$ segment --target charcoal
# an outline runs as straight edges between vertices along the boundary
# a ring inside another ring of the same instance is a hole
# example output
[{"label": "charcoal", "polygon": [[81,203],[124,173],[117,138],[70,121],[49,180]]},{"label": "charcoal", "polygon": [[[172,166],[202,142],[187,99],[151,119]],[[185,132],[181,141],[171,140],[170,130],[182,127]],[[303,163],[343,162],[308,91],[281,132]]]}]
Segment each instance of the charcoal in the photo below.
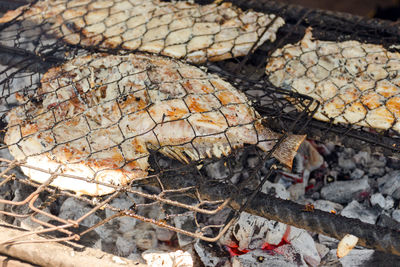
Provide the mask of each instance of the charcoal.
[{"label": "charcoal", "polygon": [[385,197],[380,193],[375,193],[370,197],[370,201],[372,206],[378,205],[380,207],[385,210],[388,210],[392,208],[394,204],[394,200],[390,195]]},{"label": "charcoal", "polygon": [[381,193],[378,193],[371,195],[370,200],[372,206],[378,205],[379,206],[383,209],[385,209],[386,203],[386,201],[384,197]]},{"label": "charcoal", "polygon": [[313,239],[310,234],[306,231],[295,227],[291,227],[289,237],[288,235],[287,241],[303,255],[304,259],[308,264],[312,266],[316,266],[320,263],[321,259],[319,255]]},{"label": "charcoal", "polygon": [[385,210],[389,210],[389,209],[393,208],[394,204],[394,200],[393,197],[390,196],[386,196],[385,201]]},{"label": "charcoal", "polygon": [[123,234],[128,238],[131,237],[131,240],[135,240],[137,248],[143,250],[147,250],[156,248],[158,243],[155,231],[151,225],[141,222],[136,225],[135,229],[128,233]]},{"label": "charcoal", "polygon": [[369,166],[372,167],[384,168],[385,167],[387,163],[387,159],[383,155],[377,154],[373,154],[372,156],[372,160]]},{"label": "charcoal", "polygon": [[367,168],[371,162],[371,154],[365,151],[360,151],[354,155],[353,158],[353,159],[357,165],[361,166],[363,168]]},{"label": "charcoal", "polygon": [[381,226],[386,227],[397,230],[400,230],[400,223],[393,219],[389,216],[385,214],[383,214],[379,216],[377,223],[377,225]]},{"label": "charcoal", "polygon": [[319,243],[324,245],[331,249],[337,247],[339,240],[336,239],[319,233],[318,238]]},{"label": "charcoal", "polygon": [[381,193],[385,195],[390,195],[394,198],[396,199],[400,199],[400,171],[393,171],[393,172],[386,175],[378,179],[378,183],[379,187]]},{"label": "charcoal", "polygon": [[379,177],[384,175],[385,174],[385,170],[384,168],[376,167],[372,167],[370,168],[369,168],[368,172],[369,176],[374,176]]},{"label": "charcoal", "polygon": [[321,189],[321,196],[325,199],[334,202],[340,203],[342,204],[350,202],[354,198],[363,192],[369,191],[370,187],[368,183],[368,179],[364,179],[351,181],[338,181],[328,184]]},{"label": "charcoal", "polygon": [[239,250],[261,248],[264,243],[266,242],[270,244],[279,244],[286,230],[287,225],[277,222],[271,221],[261,217],[252,215],[245,212],[242,212],[237,222],[233,226],[233,231],[232,232],[236,239],[239,243]]},{"label": "charcoal", "polygon": [[[16,222],[14,223],[17,223],[17,221],[20,221],[20,226],[25,229],[33,230],[37,230],[40,228],[42,228],[42,226],[37,223],[33,221],[32,221],[31,217],[27,217],[29,218],[16,218]],[[48,222],[50,221],[50,217],[47,216],[39,213],[34,216],[34,218],[43,222]],[[49,214],[51,214],[49,209],[48,208],[44,208],[43,211]]]},{"label": "charcoal", "polygon": [[364,176],[365,172],[361,169],[357,168],[355,169],[351,172],[350,177],[352,179],[360,179]]},{"label": "charcoal", "polygon": [[[196,226],[195,225],[193,216],[189,216],[185,215],[187,216],[179,216],[174,218],[174,220],[175,226],[181,229],[188,231],[192,231],[192,232],[196,230]],[[176,235],[178,236],[178,240],[180,247],[183,247],[191,243],[193,243],[194,239],[193,238],[183,234],[179,233]]]},{"label": "charcoal", "polygon": [[[126,194],[128,195],[123,195],[119,197],[112,200],[110,204],[112,207],[123,210],[128,210],[133,206],[138,203],[143,202],[143,198],[138,197],[140,196],[135,196],[132,194]],[[119,217],[112,220],[112,223],[117,225],[119,228],[120,232],[124,233],[127,232],[134,230],[137,220],[129,217]],[[106,209],[106,217],[109,217],[115,214],[116,212],[109,209]]]},{"label": "charcoal", "polygon": [[118,254],[121,256],[126,257],[133,253],[137,251],[136,245],[133,238],[131,238],[133,237],[128,235],[127,238],[120,236],[118,236],[116,241],[115,245],[118,250]]},{"label": "charcoal", "polygon": [[157,238],[160,241],[170,241],[173,237],[175,234],[176,233],[172,231],[167,229],[163,228],[156,227],[155,230]]},{"label": "charcoal", "polygon": [[264,194],[272,195],[279,198],[284,199],[289,199],[290,196],[283,185],[278,183],[272,183],[268,181],[266,181],[264,185],[262,187],[261,192],[266,193]]},{"label": "charcoal", "polygon": [[[339,259],[340,263],[344,266],[348,266],[361,267],[366,266],[365,264],[371,259],[374,253],[374,250],[370,250],[364,249],[365,250],[357,249],[353,249],[348,255],[344,257]],[[333,253],[336,253],[336,250],[333,250]]]},{"label": "charcoal", "polygon": [[338,163],[339,167],[345,170],[353,170],[357,167],[356,166],[355,162],[350,159],[352,158],[339,157],[339,159]]},{"label": "charcoal", "polygon": [[[286,247],[282,246],[282,250],[284,249],[286,250],[284,255],[277,253],[269,252],[261,250],[255,250],[243,255],[235,256],[232,261],[232,267],[257,267],[268,266],[275,267],[286,266],[290,267],[301,266],[307,266],[304,260],[300,254],[293,249],[294,248],[289,245],[284,246]],[[291,258],[288,257],[288,254],[290,254]]]},{"label": "charcoal", "polygon": [[358,202],[354,200],[350,203],[342,210],[341,215],[350,218],[354,218],[359,219],[364,222],[366,223],[375,224],[376,221],[379,215],[378,211],[374,209],[367,208]]},{"label": "charcoal", "polygon": [[400,209],[397,209],[393,211],[392,214],[392,218],[398,222],[400,222]]},{"label": "charcoal", "polygon": [[315,243],[318,253],[321,259],[325,257],[325,254],[326,256],[328,252],[329,254],[330,249],[326,246],[322,244],[318,243]]},{"label": "charcoal", "polygon": [[206,266],[230,267],[231,266],[229,256],[229,254],[225,251],[216,243],[211,243],[200,240],[197,240],[194,246],[195,250],[203,263]]},{"label": "charcoal", "polygon": [[[60,209],[60,212],[58,216],[59,217],[63,219],[77,220],[89,212],[93,208],[91,208],[86,204],[74,198],[70,197],[71,198],[66,199],[62,205]],[[97,216],[89,216],[89,217],[85,219],[80,223],[85,226],[90,227],[97,223],[101,221],[101,219]]]},{"label": "charcoal", "polygon": [[290,198],[294,201],[297,201],[303,197],[305,193],[305,184],[303,183],[296,183],[298,184],[294,184],[289,187],[288,190],[290,194]]}]

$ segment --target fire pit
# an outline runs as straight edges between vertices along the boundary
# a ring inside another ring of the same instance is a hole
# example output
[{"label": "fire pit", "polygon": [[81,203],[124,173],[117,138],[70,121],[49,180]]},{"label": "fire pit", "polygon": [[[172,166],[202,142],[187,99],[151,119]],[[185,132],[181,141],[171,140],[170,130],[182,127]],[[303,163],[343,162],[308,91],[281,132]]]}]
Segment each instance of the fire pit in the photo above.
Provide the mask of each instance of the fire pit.
[{"label": "fire pit", "polygon": [[[1,150],[0,219],[28,230],[28,234],[46,234],[46,238],[40,242],[71,241],[123,257],[156,266],[163,262],[169,266],[190,266],[195,262],[210,266],[257,266],[267,262],[279,265],[318,265],[336,261],[336,243],[348,233],[359,238],[359,245],[400,256],[399,212],[397,205],[400,198],[400,182],[398,153],[400,143],[398,133],[392,130],[378,131],[364,127],[323,122],[311,119],[319,104],[310,97],[273,86],[264,73],[265,65],[269,57],[277,48],[299,41],[307,28],[311,26],[315,37],[322,40],[338,42],[348,40],[380,44],[394,52],[400,37],[398,27],[386,22],[280,4],[270,1],[234,1],[237,6],[283,17],[286,23],[277,33],[276,41],[266,43],[244,57],[216,62],[205,62],[201,68],[222,78],[244,93],[264,119],[263,124],[281,134],[270,151],[266,154],[253,145],[245,145],[220,158],[214,157],[183,163],[159,153],[157,149],[149,151],[149,167],[146,177],[135,179],[124,185],[112,185],[113,191],[103,196],[80,195],[49,185],[57,176],[66,175],[62,170],[49,170],[28,164],[23,160],[14,160],[5,144]],[[52,35],[51,24],[43,23],[33,25],[24,21],[14,20],[0,25],[0,82],[2,90],[0,112],[3,118],[2,125],[3,133],[8,130],[6,115],[13,108],[19,105],[16,99],[22,96],[32,102],[40,100],[31,98],[41,86],[41,78],[51,67],[58,66],[75,57],[97,52],[105,52],[116,55],[121,52],[118,47],[106,48],[94,45],[68,44],[58,36]],[[292,171],[281,165],[273,157],[275,151],[292,134],[307,134],[308,141],[304,142],[296,156]],[[359,255],[365,255],[358,265],[378,257],[379,253],[357,247],[349,255],[339,260],[345,265],[347,260],[353,260]],[[39,184],[24,176],[20,167],[47,172],[48,180]],[[2,247],[30,241],[26,234],[3,240]],[[70,179],[83,180],[77,175],[68,175]],[[106,185],[98,181],[90,181],[99,186]]]}]

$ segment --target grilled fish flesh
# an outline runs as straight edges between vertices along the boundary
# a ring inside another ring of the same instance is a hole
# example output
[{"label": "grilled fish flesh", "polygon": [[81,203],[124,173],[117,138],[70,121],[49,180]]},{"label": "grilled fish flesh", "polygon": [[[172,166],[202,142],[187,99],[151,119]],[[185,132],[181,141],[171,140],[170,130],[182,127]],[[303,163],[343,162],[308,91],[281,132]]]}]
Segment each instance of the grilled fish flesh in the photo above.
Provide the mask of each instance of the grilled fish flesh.
[{"label": "grilled fish flesh", "polygon": [[266,68],[266,73],[271,81],[275,86],[295,91],[310,96],[322,103],[315,115],[316,119],[338,123],[358,125],[381,130],[392,129],[400,133],[400,53],[387,51],[382,45],[363,43],[356,41],[335,42],[329,41],[313,40],[310,27],[302,40],[295,44],[289,44],[280,49],[276,50],[268,61]]},{"label": "grilled fish flesh", "polygon": [[[262,125],[260,116],[250,105],[245,95],[217,76],[208,74],[199,68],[175,60],[153,55],[133,54],[125,56],[98,54],[94,54],[75,58],[61,66],[50,69],[41,79],[41,86],[33,96],[20,99],[23,103],[8,113],[8,127],[5,137],[5,141],[12,155],[18,160],[26,160],[28,165],[63,173],[51,183],[62,189],[73,190],[79,194],[96,195],[108,194],[116,190],[106,184],[125,185],[134,179],[147,177],[149,149],[155,150],[165,155],[183,162],[195,161],[211,157],[220,157],[245,144],[254,144],[264,151],[270,151],[281,135],[270,130]],[[300,135],[289,135],[273,154],[279,160],[290,167],[298,147],[306,136]],[[24,173],[32,179],[42,183],[51,176],[35,169],[22,167]],[[81,180],[66,177],[66,174],[85,177]],[[103,185],[87,182],[92,180],[104,183]]]},{"label": "grilled fish flesh", "polygon": [[38,23],[49,22],[52,26],[52,32],[58,37],[71,44],[78,44],[83,46],[110,49],[136,50],[154,53],[176,58],[181,58],[194,63],[201,63],[207,60],[217,61],[248,54],[252,48],[256,48],[267,40],[274,41],[276,32],[284,23],[283,19],[272,14],[267,14],[251,11],[244,12],[230,3],[199,5],[184,1],[174,2],[162,2],[155,0],[113,0],[109,1],[101,0],[44,0],[36,3],[31,6],[27,5],[8,12],[0,19],[0,23],[4,23],[14,20],[28,20]]}]

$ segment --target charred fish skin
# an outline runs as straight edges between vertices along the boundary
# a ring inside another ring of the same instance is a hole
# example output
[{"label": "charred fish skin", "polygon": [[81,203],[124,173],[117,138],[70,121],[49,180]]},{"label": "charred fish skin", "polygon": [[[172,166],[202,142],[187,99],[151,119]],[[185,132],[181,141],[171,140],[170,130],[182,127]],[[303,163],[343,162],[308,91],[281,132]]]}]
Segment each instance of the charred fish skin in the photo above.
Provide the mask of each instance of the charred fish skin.
[{"label": "charred fish skin", "polygon": [[39,23],[47,22],[53,25],[53,31],[56,36],[71,44],[108,49],[114,49],[135,50],[159,54],[188,61],[194,63],[202,63],[206,61],[218,61],[234,57],[244,56],[268,40],[272,42],[276,39],[276,32],[285,23],[283,19],[273,14],[267,14],[251,11],[244,12],[230,3],[199,5],[184,1],[172,2],[166,2],[143,0],[114,0],[110,1],[98,0],[42,0],[30,6],[24,6],[8,12],[0,19],[0,23],[6,23],[14,19],[23,20],[29,20]]},{"label": "charred fish skin", "polygon": [[[134,179],[145,178],[149,167],[149,149],[154,149],[167,156],[185,162],[200,160],[210,157],[219,157],[230,154],[232,149],[241,147],[245,144],[253,144],[265,151],[269,151],[281,136],[262,125],[260,116],[250,105],[245,95],[217,76],[205,72],[197,67],[164,57],[145,54],[117,55],[94,54],[75,58],[61,66],[52,68],[43,76],[40,87],[34,97],[42,101],[26,101],[8,113],[8,127],[5,137],[5,141],[12,155],[18,160],[26,160],[27,164],[51,171],[59,170],[63,173],[53,181],[52,185],[74,191],[78,194],[95,195],[104,195],[112,192],[116,189],[109,185],[125,185]],[[291,134],[273,154],[277,158],[283,163],[290,166],[298,148],[305,136]],[[35,181],[42,183],[51,176],[38,170],[22,167],[24,173]],[[82,181],[67,177],[65,174],[83,177]],[[104,184],[89,183],[90,179]]]},{"label": "charred fish skin", "polygon": [[270,80],[275,86],[291,90],[310,96],[319,101],[321,105],[314,117],[319,120],[345,124],[352,124],[382,130],[392,129],[400,134],[400,52],[390,52],[381,45],[362,43],[355,41],[335,42],[329,41],[313,40],[311,28],[308,28],[302,40],[295,44],[289,44],[275,51],[267,62],[266,73]]}]

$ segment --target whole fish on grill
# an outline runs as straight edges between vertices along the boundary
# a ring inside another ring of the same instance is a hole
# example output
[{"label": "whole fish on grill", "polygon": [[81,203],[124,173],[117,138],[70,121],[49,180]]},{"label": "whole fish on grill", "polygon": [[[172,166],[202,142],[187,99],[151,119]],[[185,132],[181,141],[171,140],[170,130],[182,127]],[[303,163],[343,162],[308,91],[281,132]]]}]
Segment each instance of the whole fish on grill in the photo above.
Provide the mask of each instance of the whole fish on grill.
[{"label": "whole fish on grill", "polygon": [[[155,150],[167,156],[184,162],[195,161],[229,154],[235,148],[241,147],[245,144],[254,144],[264,151],[270,151],[282,135],[271,131],[262,124],[262,118],[251,106],[245,95],[217,76],[208,74],[199,68],[175,60],[153,55],[133,54],[124,56],[99,54],[94,54],[76,58],[60,66],[52,68],[43,76],[40,87],[35,95],[19,98],[24,103],[8,112],[8,126],[5,139],[11,153],[17,160],[25,160],[28,165],[62,173],[51,184],[63,189],[73,190],[79,194],[101,195],[113,192],[115,188],[88,182],[92,179],[106,184],[125,185],[134,179],[147,177],[149,165],[148,161],[149,149]],[[305,135],[289,135],[272,155],[290,167],[297,150]],[[32,179],[42,183],[51,176],[33,168],[22,167],[23,172]],[[79,181],[66,175],[75,175],[85,178]]]},{"label": "whole fish on grill", "polygon": [[336,123],[353,124],[381,130],[392,129],[400,133],[400,53],[389,51],[380,45],[364,43],[353,41],[338,42],[313,40],[312,36],[310,27],[302,40],[295,44],[289,44],[280,49],[276,50],[268,61],[266,68],[266,73],[271,81],[275,86],[295,91],[310,96],[322,103],[314,116],[316,119]]},{"label": "whole fish on grill", "polygon": [[21,20],[28,20],[38,23],[49,22],[52,26],[52,32],[58,37],[71,44],[78,44],[83,46],[110,49],[136,50],[154,53],[176,58],[181,58],[194,63],[201,63],[207,60],[216,61],[245,55],[262,44],[267,40],[274,41],[276,32],[284,23],[283,19],[273,14],[267,14],[251,11],[244,12],[230,3],[200,5],[184,1],[174,2],[162,2],[155,0],[113,0],[109,1],[101,0],[45,0],[37,2],[31,6],[27,5],[8,12],[0,19],[0,23],[10,22],[14,19]]}]

